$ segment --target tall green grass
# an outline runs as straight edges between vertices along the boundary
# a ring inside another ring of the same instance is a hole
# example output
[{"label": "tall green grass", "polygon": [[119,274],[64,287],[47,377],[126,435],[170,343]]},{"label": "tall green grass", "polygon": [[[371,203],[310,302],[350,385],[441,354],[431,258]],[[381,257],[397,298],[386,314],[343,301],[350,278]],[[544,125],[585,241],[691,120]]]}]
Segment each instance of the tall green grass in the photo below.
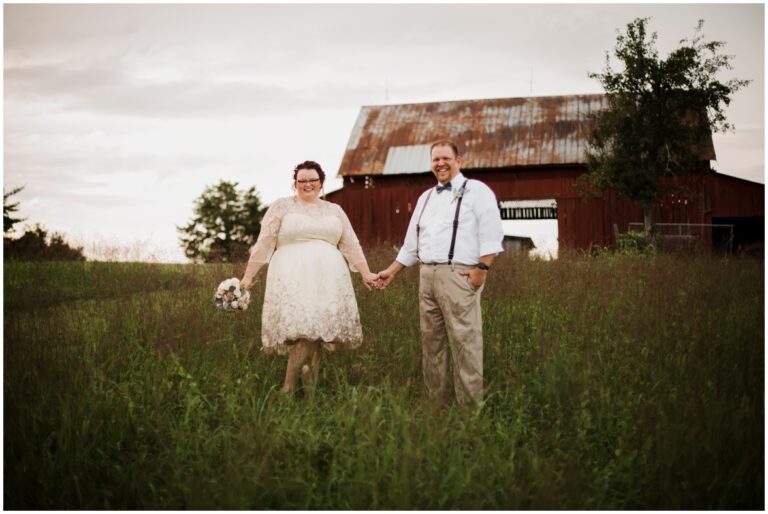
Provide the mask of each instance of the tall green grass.
[{"label": "tall green grass", "polygon": [[[366,341],[359,351],[324,354],[319,389],[313,400],[279,395],[286,359],[259,353],[262,282],[257,285],[251,310],[236,314],[219,313],[212,304],[213,289],[222,279],[242,274],[242,266],[93,263],[4,264],[4,504],[9,509],[208,509],[760,509],[764,507],[764,262],[733,259],[613,256],[591,257],[567,256],[551,263],[504,255],[496,261],[484,293],[486,403],[482,411],[469,415],[454,407],[435,412],[422,398],[416,269],[406,269],[385,292],[368,291],[354,278]],[[368,256],[374,270],[389,264],[393,253],[382,248]]]}]

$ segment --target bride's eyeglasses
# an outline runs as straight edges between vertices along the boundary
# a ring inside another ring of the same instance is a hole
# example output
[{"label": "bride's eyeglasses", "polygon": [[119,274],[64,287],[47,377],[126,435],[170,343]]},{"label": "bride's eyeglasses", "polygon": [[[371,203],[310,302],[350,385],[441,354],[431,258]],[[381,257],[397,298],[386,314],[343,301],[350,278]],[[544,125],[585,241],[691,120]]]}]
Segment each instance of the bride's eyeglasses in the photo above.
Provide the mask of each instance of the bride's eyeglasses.
[{"label": "bride's eyeglasses", "polygon": [[297,183],[302,185],[307,184],[312,184],[320,181],[319,177],[314,179],[300,179],[296,181]]}]

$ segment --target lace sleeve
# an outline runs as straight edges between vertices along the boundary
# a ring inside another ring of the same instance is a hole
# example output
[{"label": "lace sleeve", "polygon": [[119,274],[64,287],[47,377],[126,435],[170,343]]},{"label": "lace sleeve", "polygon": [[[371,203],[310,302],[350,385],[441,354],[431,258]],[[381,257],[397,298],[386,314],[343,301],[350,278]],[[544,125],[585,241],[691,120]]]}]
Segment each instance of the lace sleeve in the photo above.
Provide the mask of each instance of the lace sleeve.
[{"label": "lace sleeve", "polygon": [[[340,206],[334,204],[338,215],[342,225],[342,234],[338,245],[339,249],[349,263],[351,268],[356,268],[357,264],[364,263],[368,265],[358,239],[346,214]],[[357,269],[352,270],[357,272]]]},{"label": "lace sleeve", "polygon": [[250,251],[250,256],[244,277],[251,277],[265,264],[269,261],[276,247],[278,233],[279,233],[282,217],[285,210],[283,200],[277,200],[267,210],[262,220],[259,235],[257,240]]}]

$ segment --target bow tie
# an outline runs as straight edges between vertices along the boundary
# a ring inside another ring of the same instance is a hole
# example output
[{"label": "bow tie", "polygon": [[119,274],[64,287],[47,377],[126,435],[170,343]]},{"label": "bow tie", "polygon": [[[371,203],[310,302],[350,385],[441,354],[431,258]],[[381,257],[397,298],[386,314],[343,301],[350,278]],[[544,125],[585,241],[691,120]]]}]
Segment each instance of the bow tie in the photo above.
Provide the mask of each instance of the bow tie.
[{"label": "bow tie", "polygon": [[451,190],[452,188],[451,184],[450,183],[446,185],[443,185],[445,186],[439,184],[436,186],[436,190],[437,194],[440,194],[442,191],[447,190]]}]

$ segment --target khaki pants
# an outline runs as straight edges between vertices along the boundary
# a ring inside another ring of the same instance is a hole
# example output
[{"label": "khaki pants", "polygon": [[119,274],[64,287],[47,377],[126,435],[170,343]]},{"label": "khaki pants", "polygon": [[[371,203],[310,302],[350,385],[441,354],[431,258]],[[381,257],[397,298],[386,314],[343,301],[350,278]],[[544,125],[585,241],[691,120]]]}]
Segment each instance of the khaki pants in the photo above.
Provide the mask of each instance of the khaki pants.
[{"label": "khaki pants", "polygon": [[444,264],[433,265],[423,264],[420,269],[419,297],[423,358],[423,374],[428,396],[437,401],[447,401],[451,398],[447,378],[450,357],[455,395],[459,404],[466,407],[477,407],[482,400],[483,384],[483,347],[480,296],[483,286],[478,289],[471,285],[468,276],[459,275],[459,271],[468,271],[473,267],[459,264],[450,265]]}]

